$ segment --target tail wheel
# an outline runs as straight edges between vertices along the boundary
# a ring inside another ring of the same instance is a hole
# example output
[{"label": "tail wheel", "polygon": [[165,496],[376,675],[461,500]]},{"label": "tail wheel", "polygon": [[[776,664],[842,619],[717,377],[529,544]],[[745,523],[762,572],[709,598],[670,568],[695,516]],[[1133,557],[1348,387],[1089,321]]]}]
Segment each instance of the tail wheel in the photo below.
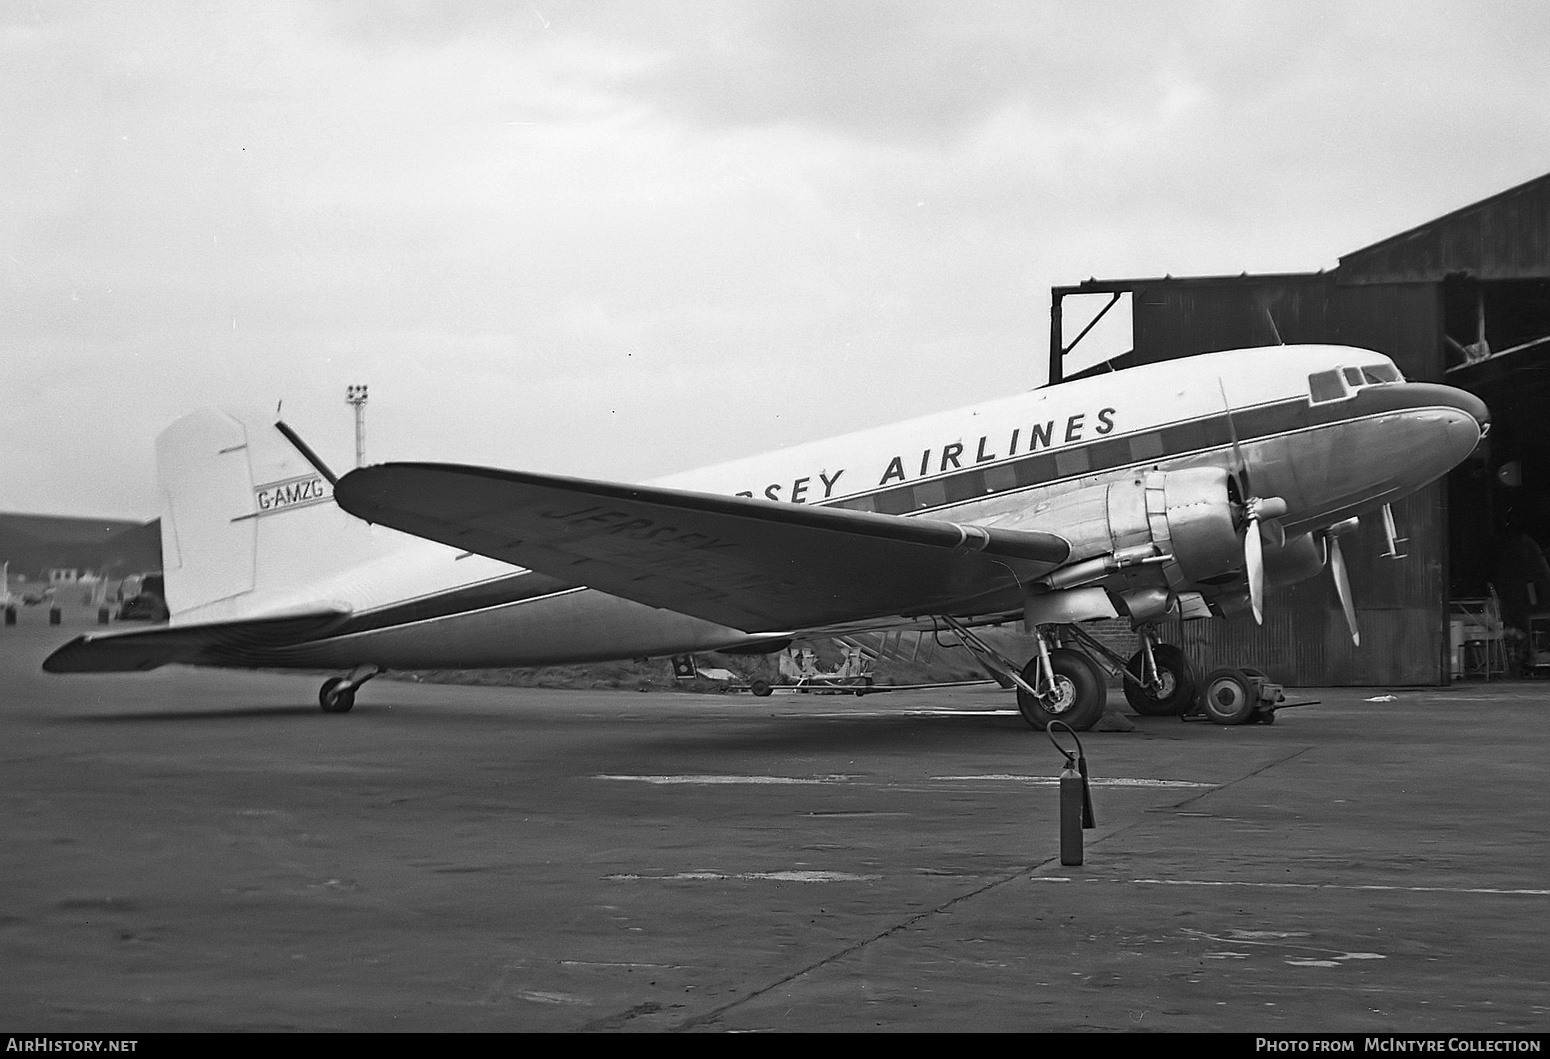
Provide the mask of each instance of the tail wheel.
[{"label": "tail wheel", "polygon": [[1202,696],[1202,704],[1205,712],[1210,719],[1218,724],[1233,725],[1244,723],[1250,719],[1258,705],[1258,682],[1239,669],[1231,668],[1221,668],[1211,672],[1206,681]]},{"label": "tail wheel", "polygon": [[[1106,686],[1095,666],[1080,652],[1067,648],[1057,648],[1049,652],[1051,667],[1054,673],[1054,686],[1046,695],[1035,697],[1019,687],[1017,694],[1019,710],[1026,722],[1036,730],[1044,730],[1049,721],[1060,720],[1076,731],[1086,731],[1101,717],[1106,703]],[[1026,682],[1037,687],[1042,679],[1039,660],[1037,656],[1024,667],[1021,675]]]},{"label": "tail wheel", "polygon": [[[1167,644],[1156,644],[1151,651],[1161,685],[1158,689],[1139,687],[1128,681],[1124,681],[1124,693],[1128,703],[1135,712],[1144,716],[1174,716],[1185,712],[1197,695],[1197,683],[1194,670],[1181,648]],[[1128,669],[1134,675],[1141,676],[1144,672],[1144,654],[1139,650],[1129,661]]]},{"label": "tail wheel", "polygon": [[354,705],[355,689],[347,684],[345,678],[336,677],[330,679],[323,684],[319,693],[320,706],[324,712],[335,713],[349,712]]}]

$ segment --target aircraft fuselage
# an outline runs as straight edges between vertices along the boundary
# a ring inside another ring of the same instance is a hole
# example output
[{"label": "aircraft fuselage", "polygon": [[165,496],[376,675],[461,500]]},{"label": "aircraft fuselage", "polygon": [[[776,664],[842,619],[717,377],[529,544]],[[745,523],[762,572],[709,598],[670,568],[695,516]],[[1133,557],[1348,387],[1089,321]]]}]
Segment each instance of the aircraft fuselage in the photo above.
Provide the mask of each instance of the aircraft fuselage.
[{"label": "aircraft fuselage", "polygon": [[[672,476],[650,484],[790,504],[814,504],[975,525],[1069,530],[1059,519],[1062,504],[1119,483],[1201,467],[1246,473],[1256,494],[1284,499],[1288,511],[1278,520],[1288,537],[1317,531],[1378,508],[1435,481],[1472,451],[1486,428],[1489,413],[1475,396],[1443,385],[1402,382],[1387,357],[1346,347],[1314,346],[1231,351],[1141,367]],[[367,664],[396,669],[534,665],[604,658],[657,656],[740,646],[801,630],[732,628],[627,600],[478,556],[457,555],[442,545],[423,543],[318,589],[322,598],[346,600],[354,614],[328,638],[268,653],[264,664],[331,667]],[[1022,590],[1009,581],[1004,598],[978,599],[965,619],[1018,609]],[[1075,561],[1110,547],[1106,537],[1069,533]],[[870,628],[909,624],[918,614],[866,622]]]}]

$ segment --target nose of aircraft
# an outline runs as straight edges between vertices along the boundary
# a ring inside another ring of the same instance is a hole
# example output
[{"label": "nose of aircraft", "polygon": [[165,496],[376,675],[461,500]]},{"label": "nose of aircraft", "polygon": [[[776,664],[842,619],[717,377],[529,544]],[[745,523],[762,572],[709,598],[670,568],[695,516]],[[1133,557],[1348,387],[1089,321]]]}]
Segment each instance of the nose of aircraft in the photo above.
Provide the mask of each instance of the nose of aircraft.
[{"label": "nose of aircraft", "polygon": [[1459,410],[1468,414],[1474,419],[1480,437],[1485,437],[1489,431],[1491,417],[1489,409],[1483,400],[1473,393],[1452,387],[1444,387],[1449,403]]},{"label": "nose of aircraft", "polygon": [[1467,420],[1461,417],[1451,422],[1448,429],[1450,445],[1454,450],[1455,462],[1461,461],[1471,453],[1487,435],[1490,429],[1491,419],[1489,408],[1482,399],[1473,393],[1452,387],[1438,387],[1447,404],[1468,416]]},{"label": "nose of aircraft", "polygon": [[1434,480],[1468,458],[1488,432],[1491,419],[1490,412],[1484,401],[1474,394],[1454,387],[1432,383],[1405,383],[1400,399],[1402,404],[1409,407],[1412,426],[1419,432],[1403,432],[1403,452],[1393,452],[1407,480],[1414,480],[1413,489]]}]

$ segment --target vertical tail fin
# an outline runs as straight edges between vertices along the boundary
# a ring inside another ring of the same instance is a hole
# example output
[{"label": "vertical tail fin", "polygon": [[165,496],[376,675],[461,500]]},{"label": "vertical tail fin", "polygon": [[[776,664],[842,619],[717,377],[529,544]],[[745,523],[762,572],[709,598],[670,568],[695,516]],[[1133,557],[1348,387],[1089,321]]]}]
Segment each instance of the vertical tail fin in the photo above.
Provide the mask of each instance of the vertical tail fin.
[{"label": "vertical tail fin", "polygon": [[263,416],[205,408],[176,422],[158,437],[156,449],[162,508],[161,530],[167,601],[174,620],[225,620],[250,616],[315,598],[317,584],[402,543],[374,533],[371,527],[338,509],[332,499],[332,484]]}]

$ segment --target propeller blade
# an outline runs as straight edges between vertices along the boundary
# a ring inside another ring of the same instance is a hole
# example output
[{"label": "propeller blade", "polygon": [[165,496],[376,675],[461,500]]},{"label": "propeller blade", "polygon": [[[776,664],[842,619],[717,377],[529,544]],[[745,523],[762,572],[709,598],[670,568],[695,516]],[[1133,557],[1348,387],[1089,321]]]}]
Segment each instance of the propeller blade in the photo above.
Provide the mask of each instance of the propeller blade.
[{"label": "propeller blade", "polygon": [[[1287,513],[1288,507],[1284,498],[1273,497],[1251,497],[1244,504],[1244,536],[1245,570],[1248,582],[1251,606],[1257,624],[1263,624],[1264,570],[1262,530],[1262,520],[1273,520]],[[1271,522],[1271,526],[1279,532],[1279,525]]]},{"label": "propeller blade", "polygon": [[1244,545],[1245,549],[1245,569],[1248,580],[1252,611],[1257,624],[1263,624],[1264,569],[1263,560],[1263,548],[1257,515],[1252,515],[1245,529]]},{"label": "propeller blade", "polygon": [[1240,445],[1235,426],[1231,405],[1226,393],[1224,381],[1219,377],[1219,389],[1222,396],[1231,443],[1234,463],[1233,477],[1237,480],[1241,497],[1248,497],[1251,491],[1247,467]]},{"label": "propeller blade", "polygon": [[1330,536],[1328,540],[1330,548],[1330,565],[1337,592],[1354,645],[1360,646],[1360,639],[1353,599],[1352,599],[1346,566],[1337,536]]}]

